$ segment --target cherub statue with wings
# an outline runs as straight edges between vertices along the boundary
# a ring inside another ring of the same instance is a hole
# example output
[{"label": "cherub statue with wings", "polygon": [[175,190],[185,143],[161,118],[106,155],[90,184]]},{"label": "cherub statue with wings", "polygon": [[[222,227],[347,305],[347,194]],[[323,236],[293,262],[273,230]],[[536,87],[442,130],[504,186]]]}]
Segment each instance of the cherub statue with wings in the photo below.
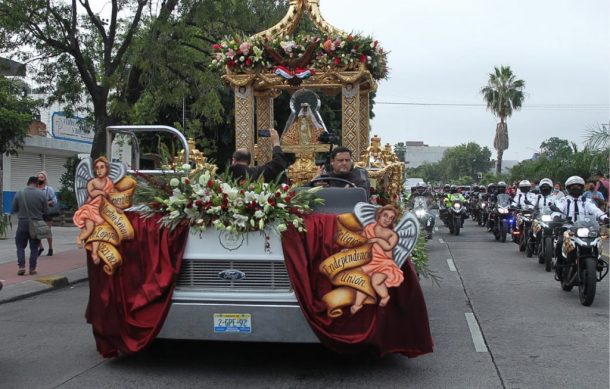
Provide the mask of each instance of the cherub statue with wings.
[{"label": "cherub statue with wings", "polygon": [[401,268],[416,244],[420,226],[414,215],[407,213],[399,220],[400,210],[393,205],[377,206],[367,203],[357,203],[353,213],[339,215],[337,219],[338,227],[336,241],[343,249],[322,261],[319,268],[337,288],[325,294],[321,299],[325,302],[329,317],[338,317],[342,315],[341,307],[349,307],[352,315],[361,310],[364,304],[377,304],[382,307],[386,306],[390,299],[388,288],[400,286],[405,281]]},{"label": "cherub statue with wings", "polygon": [[[398,222],[399,210],[393,205],[378,207],[365,203],[358,203],[355,208],[355,215],[364,227],[362,235],[368,239],[367,243],[372,244],[371,251],[371,261],[361,267],[362,272],[370,276],[372,286],[379,298],[379,306],[386,306],[390,298],[387,287],[399,286],[404,280],[403,274],[400,269],[415,246],[418,234],[418,223],[413,215],[407,214]],[[350,310],[352,314],[360,310],[367,296],[362,291],[357,291],[355,301]]]},{"label": "cherub statue with wings", "polygon": [[[75,225],[81,229],[76,241],[78,248],[85,247],[91,251],[92,259],[95,264],[99,263],[98,249],[100,244],[108,243],[113,245],[130,235],[129,229],[120,228],[125,224],[123,216],[117,218],[116,214],[120,213],[131,203],[131,196],[135,188],[135,181],[126,176],[126,168],[122,163],[110,163],[107,158],[102,156],[96,159],[92,163],[90,158],[85,159],[80,162],[76,170],[75,181],[75,191],[79,208],[75,213],[73,219]],[[112,262],[112,257],[105,263]]]}]

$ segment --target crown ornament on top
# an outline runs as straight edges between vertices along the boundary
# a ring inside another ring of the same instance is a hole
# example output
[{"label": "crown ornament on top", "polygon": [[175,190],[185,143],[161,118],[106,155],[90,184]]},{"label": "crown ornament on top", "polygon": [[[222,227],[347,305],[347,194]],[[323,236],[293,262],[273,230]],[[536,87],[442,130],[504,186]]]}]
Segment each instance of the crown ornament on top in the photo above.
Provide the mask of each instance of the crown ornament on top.
[{"label": "crown ornament on top", "polygon": [[254,35],[256,37],[271,39],[277,37],[292,35],[297,28],[301,19],[304,15],[308,15],[313,24],[322,32],[329,35],[347,35],[343,31],[334,27],[323,18],[319,6],[321,0],[291,0],[286,15],[275,25]]}]

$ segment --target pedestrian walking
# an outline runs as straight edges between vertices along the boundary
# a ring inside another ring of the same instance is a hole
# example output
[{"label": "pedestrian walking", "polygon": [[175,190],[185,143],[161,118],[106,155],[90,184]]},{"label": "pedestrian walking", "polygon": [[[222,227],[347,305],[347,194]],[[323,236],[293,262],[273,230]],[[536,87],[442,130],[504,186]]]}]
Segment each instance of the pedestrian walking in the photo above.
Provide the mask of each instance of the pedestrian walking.
[{"label": "pedestrian walking", "polygon": [[19,269],[17,275],[25,275],[25,249],[29,243],[30,250],[29,265],[29,275],[36,275],[37,262],[40,240],[30,236],[29,221],[42,221],[44,213],[48,210],[48,205],[46,197],[44,193],[38,189],[38,178],[35,176],[30,176],[27,182],[27,187],[23,190],[17,193],[13,199],[12,206],[13,212],[18,214],[18,227],[16,232],[15,241],[17,252],[17,260]]},{"label": "pedestrian walking", "polygon": [[[43,216],[43,220],[46,221],[51,235],[47,238],[48,248],[47,256],[53,256],[53,248],[52,227],[53,217],[58,216],[58,202],[54,188],[48,185],[47,172],[43,170],[37,173],[38,184],[38,188],[43,191],[47,200],[48,210]],[[38,256],[42,255],[44,248],[41,240],[39,248]]]}]

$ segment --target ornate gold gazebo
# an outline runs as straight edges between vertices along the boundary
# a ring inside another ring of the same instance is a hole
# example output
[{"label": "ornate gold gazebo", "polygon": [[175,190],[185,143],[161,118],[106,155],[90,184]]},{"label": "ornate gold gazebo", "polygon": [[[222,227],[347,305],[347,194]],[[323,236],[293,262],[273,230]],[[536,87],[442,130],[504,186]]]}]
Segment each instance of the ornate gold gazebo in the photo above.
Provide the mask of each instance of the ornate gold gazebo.
[{"label": "ornate gold gazebo", "polygon": [[[235,99],[236,147],[254,148],[254,128],[268,128],[273,126],[273,99],[278,96],[281,90],[296,90],[300,88],[315,89],[334,94],[340,89],[342,98],[342,133],[343,145],[349,147],[358,157],[368,144],[369,130],[369,93],[376,90],[377,84],[365,66],[358,66],[353,69],[344,68],[317,70],[316,74],[305,80],[300,85],[294,86],[286,79],[271,72],[264,72],[249,74],[235,74],[229,71],[221,78],[235,89]],[[337,29],[326,22],[320,14],[319,0],[291,0],[288,11],[284,18],[274,26],[257,34],[256,37],[267,39],[289,36],[295,31],[302,17],[308,16],[321,33],[330,36],[348,36],[345,32]],[[261,139],[258,146],[260,162],[268,160],[271,151],[266,139]],[[254,122],[256,110],[256,124]]]},{"label": "ornate gold gazebo", "polygon": [[[274,119],[273,101],[284,89],[291,93],[304,88],[332,95],[340,94],[342,103],[342,144],[351,149],[356,159],[360,159],[362,166],[370,167],[368,157],[370,128],[369,119],[369,94],[377,89],[376,76],[380,79],[378,67],[383,66],[383,78],[385,74],[385,55],[374,40],[358,40],[367,45],[366,50],[382,57],[380,61],[363,54],[363,48],[353,44],[360,36],[353,36],[334,27],[325,21],[320,12],[319,6],[320,0],[291,0],[287,13],[282,20],[272,27],[245,39],[258,44],[257,49],[252,49],[255,44],[246,44],[244,51],[252,57],[252,50],[258,50],[257,55],[268,56],[273,59],[260,61],[264,66],[248,68],[249,60],[238,51],[224,52],[232,55],[230,62],[224,54],[219,56],[226,64],[222,79],[235,90],[235,138],[236,148],[244,147],[255,151],[255,159],[259,164],[268,161],[271,155],[271,146],[268,138],[256,138],[256,129],[265,129],[273,127]],[[320,33],[320,37],[309,41],[304,52],[299,53],[297,57],[283,58],[271,48],[269,42],[281,40],[289,41],[303,17],[308,17]],[[336,54],[334,61],[330,60],[333,54],[345,47],[345,43],[352,43],[352,53],[359,48],[360,57],[347,59],[345,53],[340,57]],[[313,72],[309,77],[299,78],[293,75],[301,70],[304,66]],[[290,79],[276,70],[275,65],[283,65],[283,69],[294,76]],[[312,58],[329,57],[328,62],[317,62]],[[215,47],[219,51],[224,50],[228,45],[224,43]],[[306,168],[311,170],[311,179],[316,171],[310,165]],[[386,169],[385,164],[376,166],[375,170]],[[299,178],[304,179],[307,174],[302,170]],[[262,55],[260,47],[265,47]],[[397,165],[390,170],[397,170]],[[297,166],[303,162],[296,161]]]}]

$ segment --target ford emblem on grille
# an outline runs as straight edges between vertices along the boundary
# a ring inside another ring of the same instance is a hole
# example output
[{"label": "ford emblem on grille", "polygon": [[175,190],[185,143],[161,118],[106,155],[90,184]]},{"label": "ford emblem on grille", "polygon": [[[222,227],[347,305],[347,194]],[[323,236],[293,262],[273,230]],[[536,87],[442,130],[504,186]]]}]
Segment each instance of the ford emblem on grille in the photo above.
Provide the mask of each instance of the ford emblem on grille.
[{"label": "ford emblem on grille", "polygon": [[243,272],[239,270],[233,269],[228,269],[222,271],[218,273],[219,278],[226,280],[234,281],[235,280],[242,280],[246,278],[246,274]]}]

